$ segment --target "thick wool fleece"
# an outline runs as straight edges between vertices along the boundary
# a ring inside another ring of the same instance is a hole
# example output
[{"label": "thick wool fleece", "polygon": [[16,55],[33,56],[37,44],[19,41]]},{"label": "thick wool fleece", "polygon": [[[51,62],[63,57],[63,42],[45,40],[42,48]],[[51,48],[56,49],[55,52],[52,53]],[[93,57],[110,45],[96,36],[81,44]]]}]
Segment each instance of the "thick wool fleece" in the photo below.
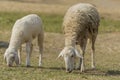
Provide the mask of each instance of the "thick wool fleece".
[{"label": "thick wool fleece", "polygon": [[[14,25],[12,31],[12,35],[11,36],[9,48],[12,48],[17,50],[20,46],[21,44],[25,42],[32,41],[32,39],[33,39],[40,34],[44,34],[42,33],[44,32],[43,29],[42,22],[40,18],[40,17],[35,14],[32,14],[28,15],[22,18],[17,20]],[[42,36],[44,35],[40,35]]]},{"label": "thick wool fleece", "polygon": [[79,41],[83,41],[85,37],[86,38],[91,38],[90,36],[95,34],[95,36],[98,32],[98,28],[100,20],[98,12],[94,6],[90,4],[81,3],[76,5],[75,5],[69,8],[65,15],[63,22],[63,26],[65,37],[65,46],[71,46],[75,47],[76,43],[78,40],[79,38]]}]

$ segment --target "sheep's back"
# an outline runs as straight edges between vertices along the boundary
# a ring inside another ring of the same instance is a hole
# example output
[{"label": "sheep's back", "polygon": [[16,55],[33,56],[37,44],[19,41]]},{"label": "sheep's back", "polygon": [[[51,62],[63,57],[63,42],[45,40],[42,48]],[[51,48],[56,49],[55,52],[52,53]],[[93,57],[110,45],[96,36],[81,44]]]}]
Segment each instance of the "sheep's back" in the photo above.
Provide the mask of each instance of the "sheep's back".
[{"label": "sheep's back", "polygon": [[63,25],[65,36],[66,38],[70,37],[69,38],[75,39],[79,36],[77,35],[82,36],[83,36],[85,33],[86,35],[89,30],[90,29],[94,29],[98,30],[99,20],[99,15],[95,7],[89,4],[78,4],[76,5],[75,5],[68,9],[67,13],[66,13],[64,18]]},{"label": "sheep's back", "polygon": [[28,40],[32,38],[34,38],[43,31],[42,21],[41,21],[40,17],[36,16],[38,15],[32,14],[27,16],[26,16],[16,21],[13,27],[12,32],[12,37],[15,38],[19,39],[20,38],[27,41]]}]

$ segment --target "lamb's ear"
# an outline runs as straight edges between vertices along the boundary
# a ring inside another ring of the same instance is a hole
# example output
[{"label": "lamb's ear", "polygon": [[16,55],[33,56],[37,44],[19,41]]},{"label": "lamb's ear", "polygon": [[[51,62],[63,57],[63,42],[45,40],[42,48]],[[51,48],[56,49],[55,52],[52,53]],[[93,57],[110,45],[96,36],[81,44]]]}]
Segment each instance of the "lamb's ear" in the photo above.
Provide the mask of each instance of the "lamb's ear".
[{"label": "lamb's ear", "polygon": [[60,53],[58,57],[57,58],[61,57],[62,56],[63,57],[64,52],[65,54],[65,47]]},{"label": "lamb's ear", "polygon": [[17,54],[15,54],[15,62],[18,67],[19,64],[19,58]]},{"label": "lamb's ear", "polygon": [[82,58],[82,55],[76,50],[78,49],[74,49],[75,53],[76,56]]}]

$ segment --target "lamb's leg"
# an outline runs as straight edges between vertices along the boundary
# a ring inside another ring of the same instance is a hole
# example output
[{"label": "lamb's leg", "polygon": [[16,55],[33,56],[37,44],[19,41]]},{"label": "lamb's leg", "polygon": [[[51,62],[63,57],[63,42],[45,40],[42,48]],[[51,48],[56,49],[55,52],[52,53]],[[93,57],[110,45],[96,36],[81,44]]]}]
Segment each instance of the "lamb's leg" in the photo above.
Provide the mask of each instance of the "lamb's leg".
[{"label": "lamb's leg", "polygon": [[40,53],[39,58],[39,66],[42,66],[42,58],[43,50],[43,46],[44,34],[39,34],[38,36],[38,40],[39,52]]},{"label": "lamb's leg", "polygon": [[26,66],[29,67],[30,65],[30,58],[32,51],[32,43],[31,42],[27,42],[26,45],[26,51],[27,55],[26,60]]},{"label": "lamb's leg", "polygon": [[21,55],[22,47],[20,45],[20,50],[19,48],[18,52],[19,64],[21,64]]}]

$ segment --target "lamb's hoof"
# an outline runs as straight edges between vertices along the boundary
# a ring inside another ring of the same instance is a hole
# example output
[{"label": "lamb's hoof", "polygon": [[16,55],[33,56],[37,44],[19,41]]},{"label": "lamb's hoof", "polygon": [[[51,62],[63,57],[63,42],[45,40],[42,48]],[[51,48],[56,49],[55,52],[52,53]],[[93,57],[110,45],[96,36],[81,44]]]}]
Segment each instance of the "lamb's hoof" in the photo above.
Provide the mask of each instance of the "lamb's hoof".
[{"label": "lamb's hoof", "polygon": [[39,63],[39,67],[42,67],[42,65],[43,64]]}]

